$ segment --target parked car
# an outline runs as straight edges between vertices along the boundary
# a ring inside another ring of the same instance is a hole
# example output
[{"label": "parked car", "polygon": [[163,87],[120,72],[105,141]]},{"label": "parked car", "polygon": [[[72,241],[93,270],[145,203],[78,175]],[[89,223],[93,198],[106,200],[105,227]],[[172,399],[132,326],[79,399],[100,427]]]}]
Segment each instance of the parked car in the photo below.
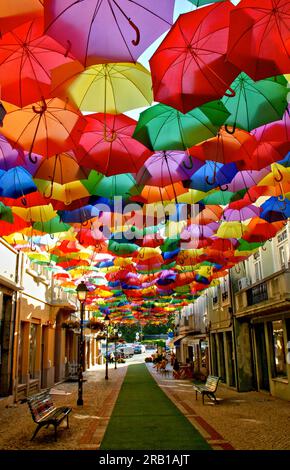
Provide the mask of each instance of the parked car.
[{"label": "parked car", "polygon": [[141,354],[142,352],[142,350],[141,345],[135,345],[134,348],[134,354]]}]

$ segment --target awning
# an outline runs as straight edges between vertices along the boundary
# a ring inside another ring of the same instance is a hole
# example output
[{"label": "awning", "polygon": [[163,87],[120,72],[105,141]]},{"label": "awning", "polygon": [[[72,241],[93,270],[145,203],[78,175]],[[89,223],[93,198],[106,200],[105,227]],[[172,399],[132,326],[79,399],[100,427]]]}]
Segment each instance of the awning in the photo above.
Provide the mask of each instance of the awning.
[{"label": "awning", "polygon": [[173,342],[175,345],[180,343],[180,341],[188,335],[184,334],[182,335],[180,335],[174,338],[173,337]]}]

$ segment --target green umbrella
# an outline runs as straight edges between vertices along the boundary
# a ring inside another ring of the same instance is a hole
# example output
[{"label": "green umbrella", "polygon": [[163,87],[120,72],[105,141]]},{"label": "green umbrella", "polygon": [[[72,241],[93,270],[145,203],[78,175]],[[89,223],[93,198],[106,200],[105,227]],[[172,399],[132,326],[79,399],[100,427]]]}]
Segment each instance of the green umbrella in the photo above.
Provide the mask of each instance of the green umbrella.
[{"label": "green umbrella", "polygon": [[113,240],[109,240],[108,249],[111,253],[112,252],[117,255],[124,255],[128,254],[129,255],[139,250],[139,246],[133,243],[119,243]]},{"label": "green umbrella", "polygon": [[39,221],[34,223],[33,226],[34,229],[50,234],[67,231],[72,227],[70,225],[60,221],[60,218],[61,217],[57,216],[48,221],[42,222]]},{"label": "green umbrella", "polygon": [[252,243],[245,241],[247,240],[239,239],[239,245],[237,249],[239,251],[251,251],[256,249],[264,245],[264,242],[252,242]]},{"label": "green umbrella", "polygon": [[280,120],[284,113],[287,106],[287,102],[286,98],[289,91],[287,87],[287,79],[283,76],[273,77],[254,82],[246,73],[242,72],[234,81],[230,87],[236,92],[234,97],[223,96],[222,101],[231,114],[227,119],[225,123],[228,132],[233,133],[236,127],[242,129],[249,131],[264,124],[275,121]]},{"label": "green umbrella", "polygon": [[14,219],[11,208],[6,206],[1,202],[0,203],[0,219],[1,221],[5,221],[12,224],[14,220]]},{"label": "green umbrella", "polygon": [[230,191],[223,191],[217,190],[208,195],[199,202],[206,205],[226,205],[230,203],[231,201],[235,193],[234,193]]},{"label": "green umbrella", "polygon": [[212,137],[216,136],[220,127],[225,121],[229,117],[229,113],[221,101],[212,101],[192,110],[185,114],[173,108],[160,103],[147,109],[140,114],[139,120],[134,132],[133,137],[148,147],[153,150],[184,150],[194,145]]},{"label": "green umbrella", "polygon": [[120,196],[128,198],[132,196],[139,195],[142,189],[137,185],[136,181],[133,176],[129,173],[116,175],[108,177],[102,175],[94,170],[91,170],[88,180],[81,180],[82,183],[86,188],[91,195],[95,195],[104,197],[108,198],[112,198],[115,196]]}]

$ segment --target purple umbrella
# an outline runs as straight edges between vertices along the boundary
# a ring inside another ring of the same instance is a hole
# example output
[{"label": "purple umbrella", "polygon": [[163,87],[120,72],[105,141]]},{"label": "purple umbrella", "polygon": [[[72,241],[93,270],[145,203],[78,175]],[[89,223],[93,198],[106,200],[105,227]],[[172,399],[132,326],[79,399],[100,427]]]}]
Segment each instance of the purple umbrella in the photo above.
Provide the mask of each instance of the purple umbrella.
[{"label": "purple umbrella", "polygon": [[235,192],[257,185],[271,170],[269,166],[259,170],[247,170],[238,172],[230,183],[228,183],[228,191]]},{"label": "purple umbrella", "polygon": [[186,152],[180,151],[160,151],[148,158],[138,173],[136,179],[139,185],[145,185],[163,187],[170,185],[174,183],[190,179],[195,172],[204,165],[204,162],[190,156]]},{"label": "purple umbrella", "polygon": [[46,33],[62,44],[80,61],[86,66],[109,62],[136,62],[137,58],[163,33],[170,29],[173,21],[174,0],[51,0],[45,0],[44,5]]},{"label": "purple umbrella", "polygon": [[249,205],[240,209],[226,209],[223,214],[224,221],[225,220],[229,222],[232,221],[241,221],[260,216],[261,208],[253,205]]},{"label": "purple umbrella", "polygon": [[8,141],[4,136],[0,135],[0,169],[1,169],[6,171],[17,166],[21,166],[24,162],[23,157],[23,151],[18,149],[14,149]]}]

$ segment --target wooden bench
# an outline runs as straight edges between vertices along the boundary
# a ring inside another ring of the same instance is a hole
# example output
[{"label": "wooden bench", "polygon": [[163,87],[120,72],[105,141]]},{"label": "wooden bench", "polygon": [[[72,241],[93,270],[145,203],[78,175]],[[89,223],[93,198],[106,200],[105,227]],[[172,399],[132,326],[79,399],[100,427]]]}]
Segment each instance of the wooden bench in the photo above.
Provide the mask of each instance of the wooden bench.
[{"label": "wooden bench", "polygon": [[200,393],[202,396],[202,401],[204,405],[204,396],[206,395],[211,399],[213,399],[216,404],[218,403],[215,396],[215,393],[217,389],[220,378],[220,377],[208,375],[207,379],[205,384],[196,385],[195,383],[193,386],[194,391],[195,389],[196,395],[196,401],[197,399],[197,393]]},{"label": "wooden bench", "polygon": [[67,428],[69,428],[69,423],[68,416],[72,409],[68,407],[56,407],[53,402],[50,394],[48,389],[33,396],[29,397],[27,401],[34,421],[38,425],[31,439],[33,440],[41,427],[45,426],[48,427],[51,423],[54,427],[55,431],[55,441],[57,441],[57,427],[66,417],[67,421]]}]

